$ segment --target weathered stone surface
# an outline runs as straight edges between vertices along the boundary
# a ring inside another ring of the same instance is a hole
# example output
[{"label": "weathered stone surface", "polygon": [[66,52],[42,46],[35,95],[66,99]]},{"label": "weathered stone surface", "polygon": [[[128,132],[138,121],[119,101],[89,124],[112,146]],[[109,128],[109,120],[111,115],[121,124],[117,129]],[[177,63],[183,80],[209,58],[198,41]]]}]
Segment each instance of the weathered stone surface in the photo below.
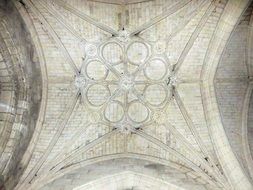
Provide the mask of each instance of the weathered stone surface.
[{"label": "weathered stone surface", "polygon": [[22,173],[27,166],[28,162],[23,163],[21,160],[25,152],[35,130],[35,126],[38,118],[38,114],[40,107],[42,89],[41,82],[41,73],[38,60],[36,59],[37,55],[30,35],[22,19],[11,1],[1,1],[1,7],[0,12],[1,16],[0,23],[0,37],[1,45],[0,51],[2,60],[1,61],[0,90],[1,116],[0,126],[1,130],[0,136],[1,142],[0,155],[0,170],[6,189],[13,189],[18,182]]},{"label": "weathered stone surface", "polygon": [[[0,0],[0,156],[0,185],[7,189],[23,190],[72,189],[78,190],[127,189],[252,189],[249,159],[252,142],[251,120],[251,111],[249,90],[252,84],[252,47],[251,23],[252,5],[247,5],[249,0],[222,0],[218,1],[200,0],[128,0],[124,1],[104,0],[43,0],[34,0],[8,1]],[[243,140],[245,133],[249,140]]]}]

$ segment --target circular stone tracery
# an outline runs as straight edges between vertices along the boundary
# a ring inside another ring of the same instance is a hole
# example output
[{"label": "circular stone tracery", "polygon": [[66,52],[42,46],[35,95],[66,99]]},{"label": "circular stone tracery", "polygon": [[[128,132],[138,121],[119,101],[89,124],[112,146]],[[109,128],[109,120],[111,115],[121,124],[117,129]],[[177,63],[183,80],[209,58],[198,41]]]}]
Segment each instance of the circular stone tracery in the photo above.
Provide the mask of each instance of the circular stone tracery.
[{"label": "circular stone tracery", "polygon": [[126,54],[127,54],[127,59],[128,57],[129,62],[134,64],[139,65],[145,62],[147,59],[149,55],[149,49],[148,45],[143,42],[138,41],[134,41],[128,46]]},{"label": "circular stone tracery", "polygon": [[158,81],[163,79],[166,75],[167,73],[168,67],[165,62],[161,59],[155,58],[157,59],[152,59],[152,60],[148,62],[144,72],[145,72],[145,75],[148,79],[153,80],[158,80]]},{"label": "circular stone tracery", "polygon": [[132,121],[137,123],[141,123],[147,120],[149,115],[149,112],[147,107],[143,104],[137,101],[133,101],[135,102],[131,102],[128,109],[128,115],[131,120]]},{"label": "circular stone tracery", "polygon": [[102,56],[105,60],[106,61],[111,64],[119,64],[122,60],[123,51],[119,43],[113,41],[106,43],[102,48]]},{"label": "circular stone tracery", "polygon": [[98,60],[93,60],[87,63],[85,71],[88,78],[92,80],[101,80],[106,79],[106,77],[108,73],[108,71],[102,62]]},{"label": "circular stone tracery", "polygon": [[[86,64],[82,71],[87,78],[85,81],[83,74],[76,78],[76,86],[80,88],[87,86],[86,91],[87,104],[98,110],[97,113],[103,112],[103,120],[109,124],[114,126],[123,132],[130,131],[139,128],[152,119],[156,123],[163,123],[165,116],[156,110],[162,110],[165,105],[170,99],[172,86],[171,84],[172,80],[168,83],[171,75],[170,70],[170,66],[165,60],[160,53],[150,48],[157,48],[154,44],[150,44],[139,39],[131,39],[126,31],[120,36],[101,44],[99,48],[90,44],[86,46],[88,49],[86,53],[90,56],[86,62]],[[92,123],[100,117],[96,116],[92,119]],[[101,53],[96,54],[97,49],[100,49]],[[96,59],[91,57],[97,54]],[[150,52],[157,53],[152,55]]]},{"label": "circular stone tracery", "polygon": [[[105,117],[107,121],[112,122],[118,122],[122,120],[124,116],[124,109],[121,103],[116,101],[112,102],[111,102],[106,106],[105,113]],[[117,112],[113,111],[116,110],[117,110]]]}]

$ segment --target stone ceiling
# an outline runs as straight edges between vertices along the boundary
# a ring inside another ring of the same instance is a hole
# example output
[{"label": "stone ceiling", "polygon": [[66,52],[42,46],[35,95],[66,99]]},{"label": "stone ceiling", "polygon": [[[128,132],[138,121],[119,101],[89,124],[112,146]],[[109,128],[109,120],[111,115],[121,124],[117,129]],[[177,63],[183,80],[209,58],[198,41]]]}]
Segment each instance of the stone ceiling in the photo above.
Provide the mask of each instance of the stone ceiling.
[{"label": "stone ceiling", "polygon": [[1,20],[0,37],[2,44],[0,48],[0,104],[2,128],[1,132],[0,177],[0,187],[19,190],[56,189],[113,189],[117,190],[136,189],[252,189],[252,133],[248,126],[252,124],[251,111],[252,74],[251,45],[251,22],[252,6],[248,0],[131,0],[127,1],[99,0],[26,0],[14,1],[0,3]]}]

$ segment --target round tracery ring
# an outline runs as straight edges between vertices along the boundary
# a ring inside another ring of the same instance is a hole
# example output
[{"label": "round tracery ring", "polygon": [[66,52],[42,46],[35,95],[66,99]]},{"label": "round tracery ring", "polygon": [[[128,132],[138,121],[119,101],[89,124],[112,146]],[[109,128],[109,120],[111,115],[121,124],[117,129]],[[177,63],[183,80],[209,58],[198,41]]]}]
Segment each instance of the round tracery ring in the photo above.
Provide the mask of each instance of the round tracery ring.
[{"label": "round tracery ring", "polygon": [[87,43],[84,45],[84,49],[87,55],[87,56],[92,57],[96,56],[98,53],[98,49],[96,45],[92,43]]},{"label": "round tracery ring", "polygon": [[168,67],[166,63],[161,59],[157,58],[154,58],[148,62],[144,71],[144,73],[147,78],[151,80],[155,80],[156,81],[164,79],[164,78],[168,73]]},{"label": "round tracery ring", "polygon": [[148,103],[153,106],[162,106],[165,102],[167,100],[167,96],[168,96],[167,90],[163,85],[159,84],[150,84],[152,85],[148,85],[144,90],[144,96]]},{"label": "round tracery ring", "polygon": [[109,102],[106,107],[104,111],[104,116],[108,122],[110,122],[114,123],[119,122],[123,119],[124,115],[124,111],[123,104],[121,102],[117,101],[111,101],[113,102]]},{"label": "round tracery ring", "polygon": [[127,111],[128,117],[129,115],[130,120],[136,123],[141,123],[147,121],[149,116],[149,111],[147,107],[143,104],[141,103],[137,100],[133,101],[129,104],[129,106]]},{"label": "round tracery ring", "polygon": [[150,50],[149,46],[145,43],[140,41],[135,41],[131,43],[130,43],[127,48],[126,52],[127,58],[129,62],[135,65],[139,65],[143,63],[148,59]]},{"label": "round tracery ring", "polygon": [[87,63],[85,68],[85,72],[87,76],[90,80],[94,80],[97,81],[106,79],[107,76],[109,71],[107,69],[103,63],[99,60],[92,60]]},{"label": "round tracery ring", "polygon": [[110,92],[109,88],[103,85],[97,84],[93,84],[95,85],[91,85],[87,90],[87,99],[89,103],[93,106],[100,106],[104,104],[110,96]]},{"label": "round tracery ring", "polygon": [[113,65],[115,65],[121,63],[123,59],[123,50],[121,46],[118,42],[112,41],[110,41],[103,45],[102,44],[101,52],[102,56],[104,59],[104,60]]}]

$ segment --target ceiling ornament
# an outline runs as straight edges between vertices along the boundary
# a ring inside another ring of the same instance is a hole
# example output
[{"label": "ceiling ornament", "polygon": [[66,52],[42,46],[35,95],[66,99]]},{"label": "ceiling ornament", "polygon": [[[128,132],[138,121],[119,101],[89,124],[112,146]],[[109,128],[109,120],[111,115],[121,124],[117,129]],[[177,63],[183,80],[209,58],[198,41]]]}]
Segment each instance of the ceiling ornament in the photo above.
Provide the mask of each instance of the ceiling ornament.
[{"label": "ceiling ornament", "polygon": [[172,90],[176,83],[176,78],[172,72],[172,67],[165,52],[166,44],[161,41],[153,42],[148,42],[136,36],[130,36],[126,30],[121,30],[118,35],[102,42],[92,43],[88,42],[84,44],[84,49],[86,57],[79,75],[75,79],[75,85],[81,92],[83,101],[90,110],[95,110],[89,120],[92,123],[102,121],[126,134],[133,132],[150,122],[154,122],[162,125],[166,119],[164,110],[172,96]]},{"label": "ceiling ornament", "polygon": [[79,74],[81,75],[77,75],[75,78],[74,84],[77,89],[81,89],[85,87],[86,85],[86,80],[84,76],[85,75]]}]

